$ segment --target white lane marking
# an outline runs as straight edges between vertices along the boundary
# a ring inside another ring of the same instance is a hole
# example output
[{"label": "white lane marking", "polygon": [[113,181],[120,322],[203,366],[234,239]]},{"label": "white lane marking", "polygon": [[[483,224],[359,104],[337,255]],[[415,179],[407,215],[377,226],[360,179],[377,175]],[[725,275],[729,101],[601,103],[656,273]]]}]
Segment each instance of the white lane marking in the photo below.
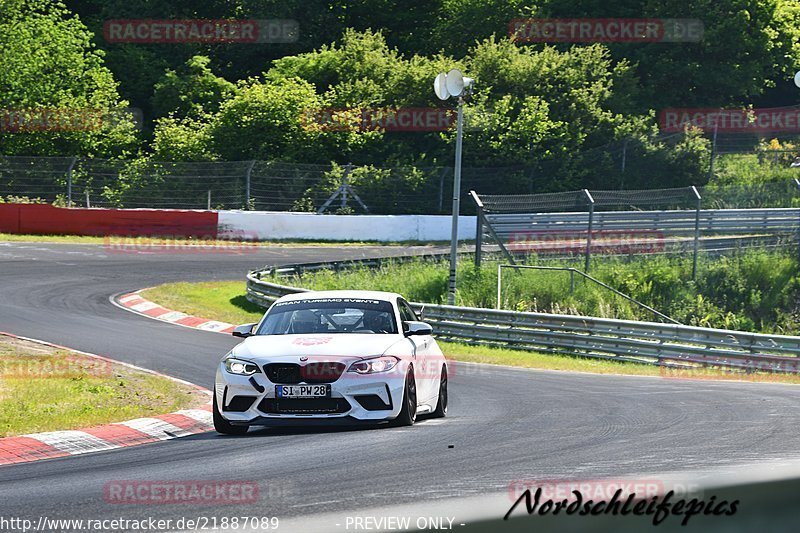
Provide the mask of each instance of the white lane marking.
[{"label": "white lane marking", "polygon": [[[116,307],[129,312],[137,313],[133,308],[122,304],[117,300],[117,295],[111,295],[108,299],[110,303]],[[169,322],[173,325],[194,330],[198,330],[195,326],[183,324],[176,322]],[[161,315],[157,316],[148,315],[143,313],[138,313],[142,316],[155,320],[161,321]],[[210,331],[214,333],[229,334],[222,331]],[[228,324],[228,328],[234,325],[232,324]],[[191,384],[196,387],[198,387],[198,385]],[[174,378],[170,377],[170,379],[178,379]],[[140,290],[146,290],[145,288]],[[189,382],[185,382],[190,384]]]},{"label": "white lane marking", "polygon": [[171,322],[179,320],[190,316],[184,313],[176,311],[171,311],[156,317],[160,320]]},{"label": "white lane marking", "polygon": [[149,301],[144,301],[144,302],[131,306],[131,308],[139,312],[144,312],[156,308],[161,307],[153,302]]},{"label": "white lane marking", "polygon": [[119,446],[106,442],[99,438],[82,431],[68,430],[70,431],[56,431],[25,435],[26,436],[40,441],[62,451],[75,455],[119,448]]},{"label": "white lane marking", "polygon": [[161,440],[167,440],[176,437],[188,436],[193,434],[192,432],[178,427],[162,420],[155,418],[141,418],[117,423],[117,424],[126,426]]},{"label": "white lane marking", "polygon": [[229,327],[231,327],[232,324],[216,321],[211,320],[200,324],[196,327],[199,329],[209,331],[220,331]]},{"label": "white lane marking", "polygon": [[180,414],[192,419],[196,420],[199,422],[209,425],[213,424],[212,412],[198,409],[186,409],[177,411],[176,414]]}]

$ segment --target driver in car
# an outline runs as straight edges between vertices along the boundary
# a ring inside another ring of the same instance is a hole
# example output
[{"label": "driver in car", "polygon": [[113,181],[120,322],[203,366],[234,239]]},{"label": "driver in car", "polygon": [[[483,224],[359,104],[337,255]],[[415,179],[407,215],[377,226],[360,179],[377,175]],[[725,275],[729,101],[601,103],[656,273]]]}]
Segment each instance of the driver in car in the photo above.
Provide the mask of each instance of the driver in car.
[{"label": "driver in car", "polygon": [[372,331],[374,333],[388,333],[392,330],[391,325],[388,315],[386,313],[378,312],[365,312],[363,319],[363,323],[365,328]]}]

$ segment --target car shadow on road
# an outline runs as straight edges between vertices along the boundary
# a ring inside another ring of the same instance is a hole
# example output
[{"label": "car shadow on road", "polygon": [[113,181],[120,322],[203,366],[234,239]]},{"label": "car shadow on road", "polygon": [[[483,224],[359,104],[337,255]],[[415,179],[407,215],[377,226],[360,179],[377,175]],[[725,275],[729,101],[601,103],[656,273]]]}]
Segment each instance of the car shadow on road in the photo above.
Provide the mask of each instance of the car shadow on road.
[{"label": "car shadow on road", "polygon": [[188,439],[199,440],[215,439],[219,438],[224,439],[243,439],[277,437],[281,436],[302,435],[329,434],[358,432],[363,431],[378,431],[391,428],[390,424],[378,424],[376,425],[329,426],[285,427],[253,427],[246,435],[226,435],[220,434],[213,430],[200,434],[184,437]]}]

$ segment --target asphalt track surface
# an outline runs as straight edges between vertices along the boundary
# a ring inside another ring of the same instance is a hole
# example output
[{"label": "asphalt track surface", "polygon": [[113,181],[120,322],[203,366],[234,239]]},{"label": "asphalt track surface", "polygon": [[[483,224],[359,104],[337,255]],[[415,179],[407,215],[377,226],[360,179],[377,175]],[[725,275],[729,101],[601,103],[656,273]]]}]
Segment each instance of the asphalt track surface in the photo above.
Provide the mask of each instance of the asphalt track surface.
[{"label": "asphalt track surface", "polygon": [[[345,510],[356,512],[372,507],[501,492],[514,480],[638,476],[651,480],[659,472],[720,469],[734,473],[740,464],[800,459],[800,389],[793,386],[543,372],[476,365],[458,365],[450,382],[450,416],[444,420],[423,420],[412,428],[260,430],[243,437],[225,437],[210,433],[137,447],[10,466],[0,467],[0,517],[109,519],[123,517],[136,519],[211,516],[276,516],[282,520]],[[217,360],[237,342],[232,337],[189,329],[148,319],[115,307],[109,301],[110,295],[172,281],[243,279],[245,271],[262,265],[411,253],[415,249],[396,247],[274,247],[242,255],[183,253],[112,253],[95,245],[0,243],[0,330],[41,339],[143,366],[210,387]],[[121,505],[105,502],[103,485],[118,480],[207,480],[258,481],[260,489],[258,501],[244,505],[216,504]],[[331,523],[330,531],[345,530]]]}]

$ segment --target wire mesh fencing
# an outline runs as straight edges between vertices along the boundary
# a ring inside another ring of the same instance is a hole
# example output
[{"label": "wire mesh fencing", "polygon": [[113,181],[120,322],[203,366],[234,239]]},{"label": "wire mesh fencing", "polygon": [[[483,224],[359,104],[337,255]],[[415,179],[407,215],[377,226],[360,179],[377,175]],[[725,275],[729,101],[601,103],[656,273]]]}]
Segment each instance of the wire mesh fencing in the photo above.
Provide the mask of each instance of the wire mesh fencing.
[{"label": "wire mesh fencing", "polygon": [[[68,206],[96,207],[210,209],[237,209],[317,212],[328,202],[328,213],[421,214],[449,213],[452,194],[452,167],[393,167],[322,165],[262,161],[205,162],[159,162],[147,160],[118,160],[60,157],[26,157],[0,156],[0,198],[34,200]],[[513,169],[464,169],[462,182],[464,186],[484,190],[498,190],[498,183],[513,183]],[[348,194],[341,194],[346,181]]]},{"label": "wire mesh fencing", "polygon": [[587,190],[531,195],[487,195],[470,192],[478,212],[475,263],[480,266],[483,243],[498,245],[510,263],[515,263],[514,255],[583,255],[585,272],[590,270],[592,256],[597,254],[622,255],[673,253],[690,253],[693,261],[692,277],[696,277],[698,254],[704,250],[716,253],[747,247],[797,247],[800,234],[800,208],[789,209],[800,205],[800,179],[785,182],[767,183],[747,187],[735,186],[694,187],[632,191]]},{"label": "wire mesh fencing", "polygon": [[[334,213],[413,214],[450,214],[453,194],[453,168],[445,166],[422,166],[326,165],[263,161],[161,162],[144,159],[116,160],[70,157],[34,157],[0,156],[0,199],[37,200],[60,205],[95,207],[212,209],[236,209],[319,212]],[[588,203],[583,192],[545,192],[559,186],[560,180],[542,174],[541,168],[509,167],[467,167],[462,169],[462,197],[466,191],[475,190],[487,201],[487,211],[586,211]],[[711,185],[697,188],[703,199],[703,207],[720,209],[798,206],[797,185],[791,178],[777,181],[755,182],[744,185]],[[595,210],[690,209],[695,207],[691,187],[628,190],[608,187],[591,188]],[[462,202],[461,214],[475,214],[475,206],[470,202]]]}]

